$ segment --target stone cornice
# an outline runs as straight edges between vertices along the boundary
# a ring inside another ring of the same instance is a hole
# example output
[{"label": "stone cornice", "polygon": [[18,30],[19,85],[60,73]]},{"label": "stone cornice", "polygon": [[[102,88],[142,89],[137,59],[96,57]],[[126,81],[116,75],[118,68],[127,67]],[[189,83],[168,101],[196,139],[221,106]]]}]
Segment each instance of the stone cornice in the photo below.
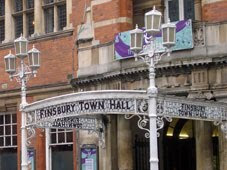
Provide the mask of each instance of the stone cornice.
[{"label": "stone cornice", "polygon": [[[73,34],[74,29],[71,29],[67,30],[55,32],[50,33],[41,35],[34,35],[34,37],[29,37],[28,40],[29,42],[34,43],[41,41],[43,41],[59,38],[68,36],[72,36]],[[13,42],[9,42],[0,44],[0,49],[13,48],[14,46],[14,42],[12,41]]]},{"label": "stone cornice", "polygon": [[[156,77],[159,77],[164,75],[167,76],[175,76],[183,74],[191,74],[191,71],[195,69],[201,69],[211,67],[223,67],[227,65],[227,56],[223,57],[198,59],[196,60],[181,60],[169,63],[167,62],[163,62],[159,63],[156,67]],[[90,84],[103,82],[107,80],[111,80],[118,79],[124,81],[126,81],[132,79],[136,80],[137,79],[141,77],[146,78],[148,78],[148,69],[146,65],[140,63],[136,65],[133,65],[133,67],[124,68],[121,63],[121,68],[118,70],[107,72],[102,73],[93,75],[86,75],[78,76],[78,78],[74,79],[72,79],[70,83],[74,88],[81,87],[85,86]],[[121,61],[117,61],[115,62],[119,62]],[[135,61],[130,61],[133,62]]]}]

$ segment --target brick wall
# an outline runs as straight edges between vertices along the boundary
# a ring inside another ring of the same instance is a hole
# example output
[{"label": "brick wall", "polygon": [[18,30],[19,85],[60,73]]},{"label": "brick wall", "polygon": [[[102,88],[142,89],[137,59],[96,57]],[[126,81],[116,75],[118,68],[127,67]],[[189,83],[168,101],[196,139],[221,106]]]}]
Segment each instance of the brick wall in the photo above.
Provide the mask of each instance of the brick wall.
[{"label": "brick wall", "polygon": [[129,20],[132,20],[132,0],[114,0],[100,4],[92,6],[92,12],[94,23],[94,25],[99,24],[99,26],[95,26],[95,30],[94,31],[95,35],[95,39],[100,41],[100,43],[104,43],[109,42],[113,40],[115,35],[119,32],[125,31],[131,29],[132,29],[132,22]]},{"label": "brick wall", "polygon": [[226,0],[224,1],[220,1],[216,2],[203,5],[202,10],[202,16],[204,21],[215,22],[227,21],[227,2]]}]

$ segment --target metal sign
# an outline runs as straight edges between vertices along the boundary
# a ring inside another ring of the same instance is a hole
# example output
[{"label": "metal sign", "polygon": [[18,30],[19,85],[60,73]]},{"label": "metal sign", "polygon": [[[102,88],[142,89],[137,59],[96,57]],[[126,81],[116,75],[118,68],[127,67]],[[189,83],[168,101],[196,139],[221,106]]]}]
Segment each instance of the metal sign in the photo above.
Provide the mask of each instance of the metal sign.
[{"label": "metal sign", "polygon": [[135,107],[133,101],[135,100],[131,99],[99,99],[95,100],[89,100],[77,101],[69,103],[65,103],[48,107],[39,109],[36,110],[37,119],[38,121],[46,119],[46,118],[63,116],[72,114],[77,115],[85,114],[90,113],[88,114],[95,113],[105,113],[124,112],[133,112]]},{"label": "metal sign", "polygon": [[51,122],[50,121],[38,122],[37,121],[37,126],[49,128],[59,128],[70,129],[74,128],[84,130],[97,130],[99,123],[102,120],[99,120],[95,118],[91,118],[75,117],[65,117],[63,118],[58,118]]},{"label": "metal sign", "polygon": [[[27,114],[27,125],[34,125],[55,127],[87,129],[92,128],[95,126],[93,119],[87,119],[87,128],[84,124],[77,123],[83,121],[74,117],[82,117],[90,115],[91,116],[105,114],[103,115],[112,114],[144,115],[148,115],[148,102],[147,95],[145,91],[133,91],[113,90],[111,91],[100,91],[76,93],[66,95],[52,98],[37,102],[26,106],[24,110]],[[224,103],[200,101],[194,100],[196,99],[181,98],[174,96],[158,96],[157,101],[157,115],[167,117],[177,118],[196,119],[208,121],[214,121],[218,122],[227,120],[227,107]]]},{"label": "metal sign", "polygon": [[171,98],[161,98],[163,97],[159,98],[157,102],[159,107],[157,109],[157,114],[161,116],[166,116],[174,118],[181,118],[198,120],[211,121],[222,121],[227,120],[227,110],[225,106],[223,105],[217,105],[211,102],[202,102],[194,100],[194,101],[189,99]]}]

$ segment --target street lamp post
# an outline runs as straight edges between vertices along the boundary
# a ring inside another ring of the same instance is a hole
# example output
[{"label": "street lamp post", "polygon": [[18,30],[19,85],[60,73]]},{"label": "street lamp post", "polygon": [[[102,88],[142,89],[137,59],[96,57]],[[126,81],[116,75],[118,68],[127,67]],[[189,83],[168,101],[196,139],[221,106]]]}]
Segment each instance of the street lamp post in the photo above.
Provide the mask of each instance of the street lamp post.
[{"label": "street lamp post", "polygon": [[[137,25],[136,28],[130,32],[131,38],[131,43],[130,48],[136,58],[140,58],[145,61],[145,62],[149,67],[149,86],[147,90],[148,98],[148,111],[149,121],[150,143],[150,170],[159,170],[158,163],[158,159],[157,136],[157,126],[156,119],[157,115],[156,110],[156,100],[158,91],[155,85],[155,63],[160,60],[162,56],[166,54],[170,55],[170,48],[174,46],[175,42],[176,26],[169,21],[161,26],[161,13],[155,9],[155,6],[152,11],[147,12],[145,15],[145,31],[139,29]],[[165,52],[159,52],[155,45],[155,34],[160,33],[160,26],[162,30],[162,44],[165,48]]]},{"label": "street lamp post", "polygon": [[[9,73],[11,81],[14,77],[21,85],[21,102],[20,106],[21,116],[21,170],[27,170],[28,168],[28,164],[27,145],[27,141],[26,120],[26,114],[23,110],[26,105],[27,105],[26,98],[26,84],[28,80],[31,75],[35,77],[37,72],[37,70],[40,66],[40,53],[34,46],[34,44],[31,50],[27,51],[28,42],[26,38],[24,38],[21,34],[21,37],[20,37],[14,41],[15,51],[16,56],[11,53],[11,50],[9,54],[4,57],[5,63],[5,69],[7,73]],[[20,59],[20,65],[16,70],[16,57]],[[24,63],[24,59],[28,56],[29,62],[29,66],[28,66]]]}]

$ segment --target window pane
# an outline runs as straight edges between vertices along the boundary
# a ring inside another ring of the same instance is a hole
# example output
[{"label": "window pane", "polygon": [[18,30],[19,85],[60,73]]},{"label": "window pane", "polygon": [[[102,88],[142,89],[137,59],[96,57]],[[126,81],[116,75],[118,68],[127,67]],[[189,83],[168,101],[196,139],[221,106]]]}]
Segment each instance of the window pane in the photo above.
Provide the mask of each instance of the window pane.
[{"label": "window pane", "polygon": [[21,15],[16,17],[15,18],[15,38],[21,37],[20,36],[23,32],[23,16]]},{"label": "window pane", "polygon": [[3,115],[0,115],[0,123],[2,126],[3,122]]},{"label": "window pane", "polygon": [[0,134],[1,136],[4,135],[4,126],[0,126]]},{"label": "window pane", "polygon": [[53,32],[54,24],[54,8],[49,8],[45,10],[45,29],[46,33]]},{"label": "window pane", "polygon": [[12,123],[17,123],[17,119],[16,114],[12,114]]},{"label": "window pane", "polygon": [[31,14],[27,14],[27,25],[28,35],[31,36],[34,32],[34,13],[29,13]]},{"label": "window pane", "polygon": [[0,16],[4,16],[5,14],[5,0],[0,0]]},{"label": "window pane", "polygon": [[11,137],[7,137],[9,136],[5,137],[5,145],[7,146],[11,146]]},{"label": "window pane", "polygon": [[22,0],[15,0],[15,11],[18,12],[23,10],[23,5]]},{"label": "window pane", "polygon": [[62,133],[58,133],[58,143],[65,143],[65,133],[64,132]]},{"label": "window pane", "polygon": [[5,126],[5,133],[6,135],[10,135],[11,133],[11,126],[9,125],[7,126]]},{"label": "window pane", "polygon": [[67,139],[66,143],[67,142],[72,142],[73,140],[73,133],[72,132],[68,132],[66,133]]},{"label": "window pane", "polygon": [[55,1],[53,0],[45,0],[45,4],[53,3]]},{"label": "window pane", "polygon": [[17,134],[17,125],[13,125],[13,133],[11,134]]},{"label": "window pane", "polygon": [[13,146],[17,145],[17,136],[13,136]]},{"label": "window pane", "polygon": [[56,132],[56,129],[51,129],[51,132]]},{"label": "window pane", "polygon": [[56,134],[51,134],[51,143],[56,143]]},{"label": "window pane", "polygon": [[11,122],[11,115],[5,115],[5,124],[10,124]]},{"label": "window pane", "polygon": [[171,22],[176,21],[180,20],[179,19],[179,0],[170,0],[172,1],[168,1],[169,13],[169,17]]},{"label": "window pane", "polygon": [[58,28],[59,30],[63,30],[63,29],[66,25],[66,5],[60,5],[62,6],[58,6],[58,25],[59,23]]},{"label": "window pane", "polygon": [[25,5],[27,5],[27,9],[35,8],[34,7],[34,0],[27,0],[27,4]]},{"label": "window pane", "polygon": [[2,137],[0,137],[0,146],[4,146],[4,138]]},{"label": "window pane", "polygon": [[195,15],[194,17],[194,0],[184,0],[184,18],[187,19],[194,19]]}]

